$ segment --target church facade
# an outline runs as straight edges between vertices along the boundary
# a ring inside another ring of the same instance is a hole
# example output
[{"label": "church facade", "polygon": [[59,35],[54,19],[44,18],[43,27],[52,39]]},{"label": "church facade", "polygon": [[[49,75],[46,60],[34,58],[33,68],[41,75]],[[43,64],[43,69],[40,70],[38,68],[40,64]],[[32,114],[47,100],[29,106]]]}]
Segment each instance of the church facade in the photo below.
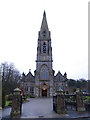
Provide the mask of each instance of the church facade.
[{"label": "church facade", "polygon": [[63,76],[59,71],[55,76],[55,71],[54,71],[52,66],[53,66],[52,52],[51,39],[50,33],[47,22],[46,15],[45,11],[44,10],[43,18],[40,30],[38,36],[37,54],[36,65],[36,71],[35,69],[34,74],[33,76],[30,70],[26,76],[23,72],[22,79],[21,85],[23,86],[23,87],[25,94],[29,94],[35,97],[41,97],[45,96],[47,97],[51,97],[57,92],[59,88],[64,89],[62,90],[66,91],[67,85],[67,76],[66,72]]}]

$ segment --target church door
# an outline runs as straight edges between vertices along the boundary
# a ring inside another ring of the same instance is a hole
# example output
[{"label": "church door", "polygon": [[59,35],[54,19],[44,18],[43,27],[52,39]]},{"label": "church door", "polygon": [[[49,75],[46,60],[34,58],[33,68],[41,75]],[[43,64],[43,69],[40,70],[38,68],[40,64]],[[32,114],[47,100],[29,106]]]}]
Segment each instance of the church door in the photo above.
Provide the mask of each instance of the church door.
[{"label": "church door", "polygon": [[42,89],[42,96],[47,96],[47,89]]}]

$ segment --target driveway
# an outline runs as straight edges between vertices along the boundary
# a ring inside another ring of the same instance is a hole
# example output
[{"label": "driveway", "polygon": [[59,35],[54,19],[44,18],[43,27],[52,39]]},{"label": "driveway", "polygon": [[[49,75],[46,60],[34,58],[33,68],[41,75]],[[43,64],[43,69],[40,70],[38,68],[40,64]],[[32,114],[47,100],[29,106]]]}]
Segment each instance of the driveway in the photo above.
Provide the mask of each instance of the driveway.
[{"label": "driveway", "polygon": [[[79,113],[75,111],[70,110],[72,111],[67,111],[67,114],[62,115],[58,114],[53,111],[53,99],[51,98],[32,98],[28,99],[30,101],[28,102],[23,104],[22,107],[22,113],[21,118],[74,118],[83,117],[87,117],[89,115],[88,112],[81,112]],[[2,116],[5,117],[9,117],[10,115],[11,108],[9,107],[10,108],[5,108],[4,107]]]},{"label": "driveway", "polygon": [[29,98],[30,102],[23,104],[22,109],[22,116],[20,117],[25,118],[44,118],[42,117],[46,118],[49,117],[47,118],[51,117],[50,118],[57,117],[61,116],[57,114],[53,111],[53,99],[51,98],[37,98],[35,99],[34,97],[33,99],[30,99]]}]

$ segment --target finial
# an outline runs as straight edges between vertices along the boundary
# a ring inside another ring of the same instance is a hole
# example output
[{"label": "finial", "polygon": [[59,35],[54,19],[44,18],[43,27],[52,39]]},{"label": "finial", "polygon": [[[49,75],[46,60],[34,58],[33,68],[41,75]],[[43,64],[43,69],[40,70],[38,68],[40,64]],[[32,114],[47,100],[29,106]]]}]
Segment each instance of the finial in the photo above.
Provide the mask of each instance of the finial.
[{"label": "finial", "polygon": [[29,69],[29,72],[31,72],[31,69]]},{"label": "finial", "polygon": [[67,77],[67,73],[65,71],[64,76],[66,79]]},{"label": "finial", "polygon": [[44,13],[43,16],[46,16],[46,13],[44,9]]}]

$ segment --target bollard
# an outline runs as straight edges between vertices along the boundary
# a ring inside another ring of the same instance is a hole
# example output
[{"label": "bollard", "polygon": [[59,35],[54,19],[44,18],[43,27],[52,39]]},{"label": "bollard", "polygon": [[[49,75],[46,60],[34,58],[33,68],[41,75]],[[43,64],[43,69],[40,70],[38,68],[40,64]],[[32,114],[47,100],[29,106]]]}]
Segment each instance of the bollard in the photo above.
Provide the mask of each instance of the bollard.
[{"label": "bollard", "polygon": [[12,100],[11,115],[10,113],[11,117],[17,118],[20,117],[21,113],[22,101],[21,90],[19,88],[15,88],[17,89],[14,89]]}]

